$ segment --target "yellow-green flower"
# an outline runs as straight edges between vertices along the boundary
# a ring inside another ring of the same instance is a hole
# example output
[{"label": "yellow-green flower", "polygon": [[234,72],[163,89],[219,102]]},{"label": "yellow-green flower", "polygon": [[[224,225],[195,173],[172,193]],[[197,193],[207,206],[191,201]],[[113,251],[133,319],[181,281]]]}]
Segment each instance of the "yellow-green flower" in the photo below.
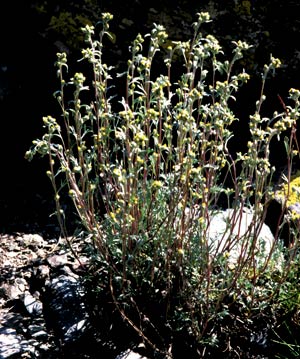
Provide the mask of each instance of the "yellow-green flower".
[{"label": "yellow-green flower", "polygon": [[156,189],[160,189],[163,185],[161,181],[157,180],[154,180],[152,183],[151,187],[156,190]]}]

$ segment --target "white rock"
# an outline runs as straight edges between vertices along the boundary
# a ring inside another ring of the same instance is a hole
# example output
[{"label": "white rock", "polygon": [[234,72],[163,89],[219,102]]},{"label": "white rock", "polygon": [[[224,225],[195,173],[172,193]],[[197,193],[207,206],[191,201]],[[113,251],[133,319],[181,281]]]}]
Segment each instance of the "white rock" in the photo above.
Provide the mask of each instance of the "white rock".
[{"label": "white rock", "polygon": [[142,356],[139,354],[131,350],[126,350],[126,351],[117,356],[116,359],[147,359],[146,357]]},{"label": "white rock", "polygon": [[[266,260],[271,252],[278,255],[278,251],[274,244],[275,239],[269,227],[264,223],[254,217],[254,213],[249,208],[236,209],[238,210],[230,209],[214,212],[210,216],[210,222],[206,232],[210,249],[211,256],[223,253],[228,255],[228,263],[233,265],[243,258],[246,259],[250,254],[254,253],[256,263],[259,265],[264,265]],[[255,246],[253,250],[253,245]]]}]

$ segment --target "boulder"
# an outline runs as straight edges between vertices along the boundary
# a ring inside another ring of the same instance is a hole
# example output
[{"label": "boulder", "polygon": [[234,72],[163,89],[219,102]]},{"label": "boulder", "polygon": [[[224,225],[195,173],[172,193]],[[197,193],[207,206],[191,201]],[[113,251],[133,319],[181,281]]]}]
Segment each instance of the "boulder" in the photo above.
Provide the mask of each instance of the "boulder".
[{"label": "boulder", "polygon": [[[276,258],[276,262],[280,268],[282,261],[282,254],[275,241],[274,235],[266,224],[261,222],[260,218],[256,216],[251,209],[244,207],[236,209],[230,208],[225,210],[215,211],[211,211],[207,232],[210,254],[214,256],[222,254],[227,257],[229,265],[233,266],[242,260],[245,261],[251,258],[259,267],[264,265],[269,256]],[[281,260],[278,262],[278,257]]]}]

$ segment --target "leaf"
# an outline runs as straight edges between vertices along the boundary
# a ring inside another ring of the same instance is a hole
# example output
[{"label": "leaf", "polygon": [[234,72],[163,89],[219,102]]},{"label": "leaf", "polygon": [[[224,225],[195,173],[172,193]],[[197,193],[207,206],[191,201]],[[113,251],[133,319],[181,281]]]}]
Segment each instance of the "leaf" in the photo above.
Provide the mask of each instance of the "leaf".
[{"label": "leaf", "polygon": [[289,140],[287,136],[286,135],[284,139],[284,143],[285,149],[287,154],[289,154]]}]

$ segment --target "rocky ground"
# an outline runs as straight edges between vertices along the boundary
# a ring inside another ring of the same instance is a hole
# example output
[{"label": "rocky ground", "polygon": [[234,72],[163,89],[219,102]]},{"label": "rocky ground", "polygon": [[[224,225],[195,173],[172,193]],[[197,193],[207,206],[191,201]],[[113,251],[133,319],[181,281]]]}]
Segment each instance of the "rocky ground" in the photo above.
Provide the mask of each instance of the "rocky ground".
[{"label": "rocky ground", "polygon": [[[111,329],[113,321],[109,313],[96,325],[97,329],[91,324],[89,311],[87,307],[82,286],[82,276],[89,264],[89,255],[86,248],[89,243],[88,239],[70,238],[72,246],[79,255],[80,262],[75,258],[66,241],[59,237],[59,230],[53,221],[50,225],[30,223],[30,227],[35,234],[29,234],[26,226],[30,222],[11,221],[18,224],[14,227],[24,228],[24,233],[19,233],[11,230],[6,232],[12,234],[0,234],[0,359],[38,358],[49,359],[71,358],[76,359],[86,358],[125,359],[144,359],[151,357],[142,347],[136,347],[123,329],[117,328]],[[266,219],[269,227],[273,223],[277,223],[276,219],[281,211],[281,206],[276,202],[276,208],[270,210]],[[118,340],[111,339],[110,331],[113,331]],[[38,205],[36,213],[41,214],[42,206]],[[98,328],[104,328],[100,334]]]},{"label": "rocky ground", "polygon": [[68,358],[99,358],[100,353],[103,358],[126,358],[137,359],[143,356],[131,350],[122,350],[112,343],[104,343],[92,330],[83,298],[83,292],[80,282],[82,267],[88,263],[88,258],[83,254],[81,241],[73,240],[73,246],[81,253],[80,258],[81,265],[74,257],[66,244],[62,240],[52,239],[45,239],[37,234],[24,234],[0,235],[0,358],[43,358],[47,359]]}]

